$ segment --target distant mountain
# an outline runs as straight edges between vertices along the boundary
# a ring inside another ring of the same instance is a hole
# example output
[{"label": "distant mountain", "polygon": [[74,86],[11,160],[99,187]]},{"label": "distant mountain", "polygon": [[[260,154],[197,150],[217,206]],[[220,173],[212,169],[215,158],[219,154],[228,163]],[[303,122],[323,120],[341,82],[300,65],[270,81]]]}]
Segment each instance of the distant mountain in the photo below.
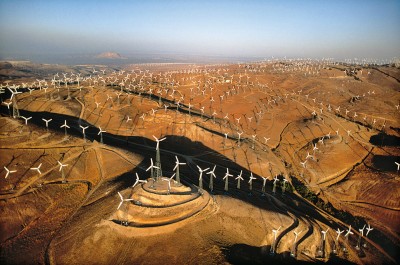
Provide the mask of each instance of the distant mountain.
[{"label": "distant mountain", "polygon": [[105,52],[100,54],[99,54],[95,56],[95,58],[108,59],[127,59],[123,57],[118,53],[114,52]]}]

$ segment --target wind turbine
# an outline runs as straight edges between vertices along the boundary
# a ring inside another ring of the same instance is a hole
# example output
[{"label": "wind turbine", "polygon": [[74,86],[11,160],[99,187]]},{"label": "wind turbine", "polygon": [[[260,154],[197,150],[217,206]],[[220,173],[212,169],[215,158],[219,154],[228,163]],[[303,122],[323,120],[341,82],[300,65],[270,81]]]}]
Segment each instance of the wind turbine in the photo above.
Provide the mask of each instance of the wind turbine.
[{"label": "wind turbine", "polygon": [[215,173],[216,165],[214,165],[213,169],[205,174],[209,174],[210,175],[209,188],[212,193],[213,189],[213,178],[217,178],[216,177]]},{"label": "wind turbine", "polygon": [[[5,179],[8,181],[8,180],[7,178],[12,174],[17,172],[17,170],[9,170],[5,165],[4,168],[6,171]],[[11,190],[15,189],[14,188],[14,186],[12,186]]]},{"label": "wind turbine", "polygon": [[251,172],[249,180],[248,184],[249,182],[249,187],[250,193],[251,195],[252,188],[252,184],[253,180],[257,179],[254,177],[253,178],[253,173]]},{"label": "wind turbine", "polygon": [[149,167],[146,170],[146,172],[150,170],[152,171],[150,171],[151,173],[151,178],[153,181],[151,186],[150,187],[150,188],[154,188],[154,181],[155,183],[154,174],[154,170],[152,169],[157,169],[158,167],[153,164],[153,161],[151,157],[150,160],[151,158],[151,163]]},{"label": "wind turbine", "polygon": [[[130,198],[128,199],[124,199],[120,192],[118,192],[118,194],[120,198],[120,202],[117,208],[117,210],[119,210],[123,203],[128,201],[132,201],[134,200]],[[126,226],[128,225],[128,221],[121,221],[122,224]]]},{"label": "wind turbine", "polygon": [[242,180],[244,180],[242,176],[242,170],[241,170],[239,175],[234,179],[237,180],[237,189],[241,189],[240,188],[241,184],[240,186]]},{"label": "wind turbine", "polygon": [[62,183],[63,183],[67,182],[65,180],[65,176],[64,167],[66,167],[69,165],[67,164],[63,164],[59,161],[57,161],[60,167],[59,166],[59,171],[61,171],[62,177]]},{"label": "wind turbine", "polygon": [[282,186],[282,195],[284,195],[286,188],[286,184],[288,181],[284,176]]},{"label": "wind turbine", "polygon": [[[348,241],[349,235],[355,234],[351,231],[351,225],[350,225],[345,235],[344,235],[346,242],[347,245],[348,243]],[[346,246],[344,246],[343,251],[346,252],[347,252]]]},{"label": "wind turbine", "polygon": [[238,146],[240,146],[241,134],[242,136],[243,132],[239,132],[241,133],[237,132],[238,136]]},{"label": "wind turbine", "polygon": [[89,126],[83,127],[85,126],[80,125],[79,126],[82,130],[83,135],[83,139],[86,140],[85,130],[89,128]]},{"label": "wind turbine", "polygon": [[7,178],[13,173],[18,172],[15,170],[9,170],[5,165],[4,168],[7,172],[5,178],[4,176],[5,180]]},{"label": "wind turbine", "polygon": [[104,142],[103,141],[103,133],[107,131],[104,130],[103,131],[99,125],[99,130],[98,135],[100,135],[100,141],[103,145]]},{"label": "wind turbine", "polygon": [[23,92],[18,92],[15,87],[13,91],[10,86],[9,88],[8,86],[9,91],[12,93],[10,99],[12,101],[13,111],[13,118],[18,118],[20,117],[19,110],[17,105],[17,101],[16,96],[17,94],[21,94]]},{"label": "wind turbine", "polygon": [[262,176],[263,181],[262,190],[261,189],[262,193],[262,196],[265,196],[266,191],[265,190],[266,184],[266,180],[269,178],[263,177]]},{"label": "wind turbine", "polygon": [[25,120],[25,125],[29,124],[28,123],[28,119],[29,120],[33,117],[28,117],[20,116],[21,118]]},{"label": "wind turbine", "polygon": [[323,236],[321,243],[320,249],[318,250],[319,256],[323,258],[324,256],[325,251],[325,247],[326,235],[330,228],[326,228],[328,229],[324,231],[322,229],[321,232]]},{"label": "wind turbine", "polygon": [[224,133],[225,136],[223,142],[223,148],[225,149],[227,137],[228,137],[228,133]]},{"label": "wind turbine", "polygon": [[293,232],[295,236],[291,251],[290,255],[293,257],[296,257],[296,251],[297,239],[299,234],[303,232],[301,231],[299,232],[295,231]]},{"label": "wind turbine", "polygon": [[134,173],[136,174],[136,178],[135,182],[132,186],[132,190],[138,183],[147,183],[147,181],[145,180],[140,180],[139,177],[138,173]]},{"label": "wind turbine", "polygon": [[69,129],[70,128],[67,124],[66,120],[65,120],[64,124],[60,126],[60,128],[64,128],[65,132],[65,138],[67,135],[67,127]]},{"label": "wind turbine", "polygon": [[225,180],[225,184],[224,188],[225,192],[228,192],[229,181],[229,177],[233,176],[233,175],[229,173],[229,170],[228,167],[224,177],[223,176],[223,180]]},{"label": "wind turbine", "polygon": [[42,165],[42,163],[40,163],[38,167],[33,167],[29,169],[34,170],[38,172],[40,176],[42,174],[40,170],[40,168]]},{"label": "wind turbine", "polygon": [[180,170],[180,165],[186,165],[186,163],[180,163],[180,162],[177,156],[175,156],[176,160],[175,167],[173,168],[174,172],[176,169],[175,175],[176,173],[176,181],[179,185],[180,183],[180,173],[179,168]]},{"label": "wind turbine", "polygon": [[9,113],[10,118],[11,117],[10,108],[11,103],[12,105],[12,101],[8,101],[10,102],[3,102],[4,105],[6,105]]},{"label": "wind turbine", "polygon": [[270,254],[273,255],[275,254],[275,246],[276,242],[277,234],[281,228],[281,226],[277,229],[272,229],[274,239],[273,237],[273,239],[272,246],[271,244]]},{"label": "wind turbine", "polygon": [[318,151],[317,143],[315,143],[313,147],[313,156],[315,156],[315,153],[317,149]]},{"label": "wind turbine", "polygon": [[273,185],[273,192],[275,195],[276,191],[276,186],[277,184],[275,183],[279,182],[279,179],[277,174],[274,178]]},{"label": "wind turbine", "polygon": [[400,163],[399,162],[395,162],[395,163],[397,166],[397,172],[399,172],[400,168]]},{"label": "wind turbine", "polygon": [[309,152],[307,152],[306,161],[308,158],[312,158],[310,159],[314,160],[314,157],[312,155],[311,156]]},{"label": "wind turbine", "polygon": [[339,246],[339,242],[338,242],[340,235],[344,232],[346,231],[344,230],[340,230],[340,228],[339,228],[335,231],[337,234],[337,235],[335,239],[335,246],[333,250],[333,253],[336,254],[338,250]]},{"label": "wind turbine", "polygon": [[175,173],[169,178],[163,178],[162,181],[167,181],[168,183],[167,193],[169,196],[171,189],[171,179],[172,181],[176,174],[177,173]]},{"label": "wind turbine", "polygon": [[[368,225],[366,229],[367,231],[365,237],[368,238],[368,235],[370,231],[374,230],[375,229],[371,228],[370,224],[368,222]],[[362,246],[367,247],[367,245],[366,241],[364,241],[364,245]]]},{"label": "wind turbine", "polygon": [[200,190],[203,189],[203,183],[202,178],[203,172],[204,172],[208,170],[209,170],[209,168],[203,169],[201,168],[197,165],[196,165],[199,171],[199,188]]},{"label": "wind turbine", "polygon": [[[29,169],[32,170],[33,170],[38,172],[40,177],[42,175],[42,171],[41,173],[40,169],[42,165],[42,163],[40,163],[38,167],[33,167]],[[41,187],[42,185],[42,183],[37,184],[38,187]]]},{"label": "wind turbine", "polygon": [[166,137],[159,139],[153,135],[153,137],[156,141],[157,142],[156,147],[156,179],[159,180],[162,175],[161,163],[160,158],[160,153],[159,144],[160,142],[165,140],[166,138]]},{"label": "wind turbine", "polygon": [[361,248],[361,244],[362,238],[364,234],[364,230],[366,226],[365,223],[362,229],[359,229],[360,234],[359,235],[356,247],[357,250],[360,250]]},{"label": "wind turbine", "polygon": [[52,121],[52,119],[49,119],[47,120],[43,118],[42,119],[46,124],[46,129],[48,132],[48,126],[50,121]]}]

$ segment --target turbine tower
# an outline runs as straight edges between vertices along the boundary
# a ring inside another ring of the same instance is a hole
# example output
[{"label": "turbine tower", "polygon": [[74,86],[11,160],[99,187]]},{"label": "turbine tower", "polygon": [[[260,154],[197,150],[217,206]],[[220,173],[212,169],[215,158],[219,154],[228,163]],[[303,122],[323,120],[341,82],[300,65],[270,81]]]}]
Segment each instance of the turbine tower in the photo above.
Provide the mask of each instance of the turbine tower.
[{"label": "turbine tower", "polygon": [[[351,225],[350,225],[345,235],[344,236],[346,241],[346,245],[348,244],[349,240],[350,239],[348,239],[351,234],[355,234],[351,231]],[[343,251],[346,252],[347,252],[346,246],[344,246]]]},{"label": "turbine tower", "polygon": [[322,235],[322,239],[320,247],[318,251],[318,255],[320,258],[324,258],[325,254],[325,247],[326,235],[330,228],[329,227],[326,231],[321,230]]},{"label": "turbine tower", "polygon": [[153,135],[153,137],[156,141],[157,142],[156,147],[156,160],[155,164],[156,174],[156,179],[157,181],[161,178],[162,174],[161,164],[160,155],[159,144],[160,142],[165,140],[166,138],[166,137],[159,139]]},{"label": "turbine tower", "polygon": [[17,94],[21,94],[23,92],[18,92],[16,89],[16,87],[14,87],[14,91],[10,88],[8,88],[9,90],[12,94],[10,100],[12,101],[13,117],[14,118],[19,118],[20,116],[19,109],[18,109],[16,96]]},{"label": "turbine tower", "polygon": [[333,253],[336,254],[337,254],[339,247],[339,242],[338,242],[340,235],[344,232],[346,231],[344,230],[340,230],[340,228],[339,228],[336,230],[337,236],[335,239],[335,245],[333,249]]},{"label": "turbine tower", "polygon": [[253,178],[253,173],[251,172],[249,180],[248,184],[249,182],[249,187],[250,193],[248,194],[251,194],[252,190],[252,184],[253,180],[257,179],[254,177]]},{"label": "turbine tower", "polygon": [[153,180],[152,182],[152,186],[151,184],[150,188],[154,188],[155,179],[154,178],[154,169],[158,170],[156,169],[159,169],[155,166],[154,166],[152,158],[150,158],[151,162],[150,166],[146,169],[146,172],[150,170],[152,171],[150,171],[151,173],[151,179]]},{"label": "turbine tower", "polygon": [[64,167],[66,167],[69,165],[67,164],[63,164],[59,161],[57,161],[60,167],[59,166],[59,171],[61,171],[62,179],[62,183],[65,183],[66,182],[65,177]]},{"label": "turbine tower", "polygon": [[179,184],[177,185],[181,184],[180,181],[180,165],[186,165],[186,163],[180,163],[180,162],[177,156],[175,156],[176,160],[175,166],[173,170],[176,170],[175,175],[176,173],[176,182]]},{"label": "turbine tower", "polygon": [[277,186],[276,182],[280,182],[279,181],[277,174],[274,178],[273,185],[273,191],[274,195],[276,191],[276,184]]},{"label": "turbine tower", "polygon": [[229,177],[232,177],[233,175],[229,173],[229,170],[228,167],[225,175],[223,178],[224,181],[225,179],[225,184],[224,189],[226,193],[228,192],[229,184]]},{"label": "turbine tower", "polygon": [[213,169],[205,174],[210,174],[209,188],[212,193],[213,190],[213,178],[216,178],[215,172],[214,172],[216,168],[216,165],[214,165]]},{"label": "turbine tower", "polygon": [[360,234],[359,235],[356,247],[357,250],[361,250],[361,244],[362,238],[364,235],[364,230],[366,227],[366,225],[364,225],[363,228],[359,229]]},{"label": "turbine tower", "polygon": [[203,172],[207,171],[208,169],[209,171],[209,168],[203,169],[197,165],[197,167],[199,171],[199,190],[202,190],[203,188],[203,183],[202,178]]},{"label": "turbine tower", "polygon": [[[368,238],[368,236],[369,232],[373,230],[373,227],[372,229],[370,225],[368,222],[368,227],[366,229],[367,231],[365,237]],[[363,245],[365,249],[367,247],[367,243],[365,240]]]},{"label": "turbine tower", "polygon": [[275,247],[276,244],[277,234],[281,228],[281,226],[277,229],[272,229],[273,235],[274,236],[270,251],[270,255],[274,255],[275,253],[275,249],[276,245]]},{"label": "turbine tower", "polygon": [[296,257],[296,253],[297,239],[299,234],[303,232],[301,230],[300,232],[294,231],[295,236],[291,251],[290,255],[292,256],[290,257]]}]

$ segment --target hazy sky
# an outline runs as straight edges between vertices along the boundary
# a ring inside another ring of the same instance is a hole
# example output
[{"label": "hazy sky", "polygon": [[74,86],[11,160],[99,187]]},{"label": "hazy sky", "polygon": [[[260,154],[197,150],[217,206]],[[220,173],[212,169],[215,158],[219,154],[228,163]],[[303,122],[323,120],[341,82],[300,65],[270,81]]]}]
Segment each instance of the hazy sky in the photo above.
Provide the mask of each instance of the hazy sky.
[{"label": "hazy sky", "polygon": [[172,53],[231,56],[268,56],[358,58],[383,58],[400,57],[400,1],[381,0],[329,1],[314,0],[272,1],[166,1],[102,1],[46,0],[38,1],[0,0],[0,55],[28,54],[95,53],[107,51],[114,51],[122,54],[141,53]]}]

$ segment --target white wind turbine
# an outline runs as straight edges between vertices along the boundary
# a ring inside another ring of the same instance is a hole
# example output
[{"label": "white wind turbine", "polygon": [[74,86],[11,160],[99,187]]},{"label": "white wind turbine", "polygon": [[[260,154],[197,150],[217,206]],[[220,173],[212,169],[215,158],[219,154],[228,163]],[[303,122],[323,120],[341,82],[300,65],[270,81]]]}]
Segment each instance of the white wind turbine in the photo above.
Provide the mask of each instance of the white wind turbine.
[{"label": "white wind turbine", "polygon": [[158,167],[153,164],[153,162],[152,158],[150,158],[151,162],[150,166],[146,169],[146,172],[150,170],[151,174],[151,178],[153,181],[151,186],[150,187],[150,188],[154,188],[154,184],[155,180],[154,177],[154,169],[158,169]]},{"label": "white wind turbine", "polygon": [[313,160],[314,160],[314,157],[312,155],[311,156],[309,152],[307,152],[306,160],[310,159],[309,158]]},{"label": "white wind turbine", "polygon": [[16,96],[17,94],[21,94],[23,92],[18,92],[14,86],[14,90],[11,89],[11,87],[8,87],[9,91],[12,93],[10,99],[12,101],[13,111],[13,118],[18,118],[20,117],[19,110],[17,105],[17,101]]},{"label": "white wind turbine", "polygon": [[303,232],[301,231],[299,232],[295,231],[293,232],[295,236],[291,251],[290,255],[293,257],[296,257],[296,251],[297,239],[299,234]]},{"label": "white wind turbine", "polygon": [[167,138],[165,137],[160,139],[156,137],[153,134],[153,137],[156,141],[157,142],[156,147],[156,164],[155,164],[157,168],[156,169],[156,179],[159,180],[162,175],[161,162],[160,157],[160,153],[159,144],[160,142],[165,140]]},{"label": "white wind turbine", "polygon": [[65,132],[65,138],[67,135],[67,127],[69,129],[70,128],[67,124],[66,120],[65,120],[64,124],[60,126],[60,128],[64,128]]},{"label": "white wind turbine", "polygon": [[257,179],[254,177],[252,171],[250,175],[249,182],[248,181],[249,184],[249,188],[251,194],[252,188],[252,184],[253,180]]},{"label": "white wind turbine", "polygon": [[52,119],[49,119],[47,120],[43,118],[42,119],[46,124],[46,129],[48,132],[48,126],[50,121],[52,121]]},{"label": "white wind turbine", "polygon": [[83,127],[85,126],[80,125],[78,126],[82,129],[83,139],[86,140],[86,137],[85,130],[89,128],[89,126]]},{"label": "white wind turbine", "polygon": [[266,189],[266,182],[268,178],[264,177],[262,177],[263,183],[262,188],[261,192],[262,190],[262,196],[265,196],[266,192],[265,187]]},{"label": "white wind turbine", "polygon": [[237,180],[237,189],[240,189],[241,185],[240,186],[242,180],[243,181],[244,180],[242,176],[242,170],[241,170],[239,175],[234,179]]},{"label": "white wind turbine", "polygon": [[277,234],[281,228],[281,226],[277,229],[272,229],[273,235],[273,241],[271,246],[270,253],[271,254],[273,255],[275,253],[275,249],[276,245],[275,247],[277,236]]},{"label": "white wind turbine", "polygon": [[256,135],[252,135],[252,140],[253,138],[252,143],[252,148],[254,151],[255,147],[255,143],[257,135],[255,134]]},{"label": "white wind turbine", "polygon": [[242,136],[243,132],[239,132],[241,133],[237,132],[238,136],[238,146],[240,146],[241,134]]},{"label": "white wind turbine", "polygon": [[140,180],[138,173],[134,173],[136,174],[136,178],[135,182],[132,186],[133,189],[138,183],[147,183],[147,181],[145,180]]},{"label": "white wind turbine", "polygon": [[42,165],[42,163],[40,163],[38,167],[34,167],[30,168],[30,169],[38,172],[40,176],[42,174],[40,170],[40,168]]},{"label": "white wind turbine", "polygon": [[[8,177],[12,174],[17,172],[17,170],[9,170],[5,165],[4,168],[6,171],[5,179],[8,181]],[[14,186],[12,186],[11,190],[15,189],[14,188]]]},{"label": "white wind turbine", "polygon": [[284,195],[286,188],[286,184],[288,181],[284,176],[282,186],[282,195]]},{"label": "white wind turbine", "polygon": [[320,257],[324,257],[325,249],[325,247],[326,235],[330,228],[328,228],[328,229],[324,231],[322,229],[321,232],[323,236],[320,247],[318,251]]},{"label": "white wind turbine", "polygon": [[318,151],[317,143],[315,143],[313,147],[313,156],[315,156],[315,153],[317,149]]},{"label": "white wind turbine", "polygon": [[228,133],[224,133],[225,136],[223,142],[223,147],[225,150],[226,145],[226,141],[228,136]]},{"label": "white wind turbine", "polygon": [[175,166],[173,169],[175,171],[176,177],[176,181],[179,185],[180,183],[180,166],[182,165],[186,165],[186,163],[181,163],[178,158],[179,157],[175,156],[176,159]]},{"label": "white wind turbine", "polygon": [[333,249],[333,253],[336,254],[338,250],[339,246],[339,242],[338,242],[340,235],[344,232],[346,231],[344,230],[340,230],[340,228],[339,228],[335,231],[337,234],[337,235],[335,239],[335,245]]},{"label": "white wind turbine", "polygon": [[229,181],[229,177],[232,177],[233,175],[229,173],[229,170],[228,167],[224,177],[223,176],[223,180],[225,180],[225,184],[224,188],[225,192],[228,192]]},{"label": "white wind turbine", "polygon": [[175,176],[177,174],[175,173],[169,178],[163,178],[162,181],[167,181],[168,183],[167,190],[167,194],[169,195],[171,191],[171,182]]},{"label": "white wind turbine", "polygon": [[202,178],[203,172],[207,171],[208,169],[209,171],[209,168],[203,169],[197,165],[197,167],[199,171],[199,188],[200,190],[203,189],[203,183]]},{"label": "white wind turbine", "polygon": [[28,117],[20,116],[21,118],[25,120],[25,125],[29,124],[28,123],[28,119],[29,120],[33,117]]},{"label": "white wind turbine", "polygon": [[103,130],[102,129],[99,125],[99,130],[98,135],[100,135],[100,142],[103,143],[104,143],[103,140],[103,133],[107,131]]},{"label": "white wind turbine", "polygon": [[[345,235],[344,236],[346,241],[346,245],[347,245],[347,243],[348,245],[349,235],[355,234],[351,231],[351,225],[350,225]],[[344,245],[343,251],[346,252],[347,252],[346,246],[345,246]]]},{"label": "white wind turbine", "polygon": [[205,174],[209,174],[210,175],[209,188],[212,193],[213,189],[213,178],[217,178],[216,177],[215,173],[216,165],[214,165],[213,169]]},{"label": "white wind turbine", "polygon": [[6,179],[12,174],[18,171],[16,170],[9,170],[5,165],[4,168],[6,171],[7,172],[5,177],[4,178]]},{"label": "white wind turbine", "polygon": [[279,183],[279,179],[277,174],[274,178],[273,185],[273,192],[275,195],[276,191],[276,186],[278,181]]},{"label": "white wind turbine", "polygon": [[[366,229],[367,231],[365,237],[368,238],[369,231],[370,233],[373,229],[374,230],[370,225],[369,222],[368,225]],[[364,245],[362,246],[367,247],[367,245],[366,241],[364,241]]]},{"label": "white wind turbine", "polygon": [[65,180],[65,176],[64,167],[66,167],[69,165],[67,164],[63,164],[59,161],[57,161],[60,167],[59,166],[59,171],[61,171],[62,179],[62,183],[63,183],[67,182]]},{"label": "white wind turbine", "polygon": [[366,226],[365,223],[363,227],[364,228],[359,229],[360,234],[359,235],[356,247],[357,250],[360,250],[361,248],[361,244],[362,238],[364,234],[364,230]]},{"label": "white wind turbine", "polygon": [[397,167],[397,172],[399,172],[400,168],[400,163],[399,162],[395,162],[395,163]]},{"label": "white wind turbine", "polygon": [[302,234],[302,231],[298,232],[294,231],[295,236],[294,243],[298,242],[297,241],[298,236],[301,232]]},{"label": "white wind turbine", "polygon": [[[124,199],[120,192],[118,192],[118,194],[120,198],[120,202],[117,208],[118,211],[124,202],[132,201],[134,200],[130,198],[128,199]],[[126,226],[128,225],[128,221],[121,221],[122,224]]]},{"label": "white wind turbine", "polygon": [[11,117],[10,106],[12,103],[12,101],[8,101],[10,102],[3,102],[4,105],[6,105],[9,113],[10,118]]},{"label": "white wind turbine", "polygon": [[[34,170],[34,171],[38,172],[39,176],[42,175],[42,171],[41,173],[40,169],[42,165],[42,163],[40,163],[38,167],[34,167],[30,168],[30,170]],[[42,185],[41,183],[36,186],[40,187],[42,186]]]}]

